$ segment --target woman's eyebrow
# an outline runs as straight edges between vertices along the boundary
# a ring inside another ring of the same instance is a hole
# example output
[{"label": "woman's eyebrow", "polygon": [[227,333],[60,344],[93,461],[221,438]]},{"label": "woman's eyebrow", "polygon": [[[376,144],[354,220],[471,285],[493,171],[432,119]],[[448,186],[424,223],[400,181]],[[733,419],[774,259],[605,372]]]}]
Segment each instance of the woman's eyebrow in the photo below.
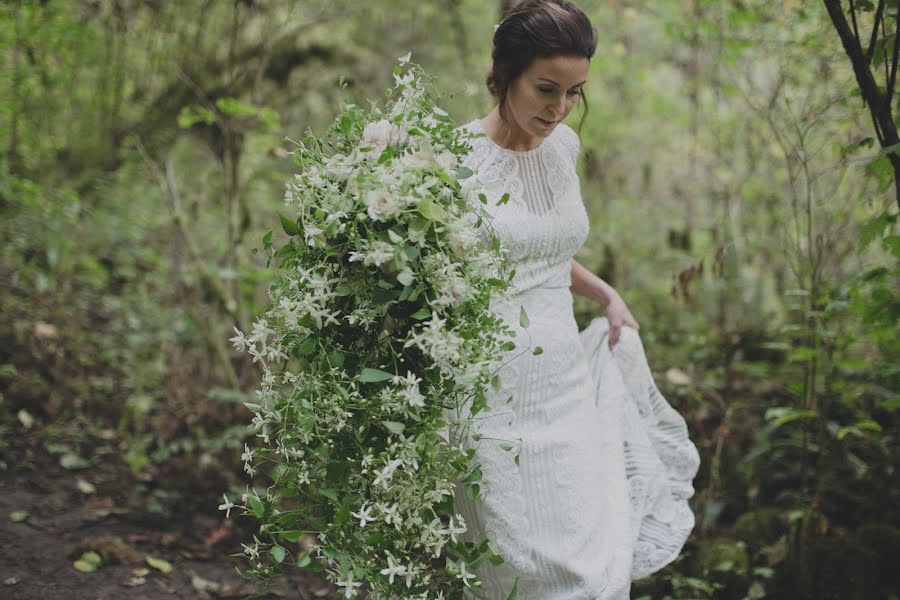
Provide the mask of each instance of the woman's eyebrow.
[{"label": "woman's eyebrow", "polygon": [[[554,85],[559,86],[559,84],[551,79],[547,78],[541,77],[539,79],[553,84]],[[577,87],[582,85],[587,82],[585,80],[571,87]]]}]

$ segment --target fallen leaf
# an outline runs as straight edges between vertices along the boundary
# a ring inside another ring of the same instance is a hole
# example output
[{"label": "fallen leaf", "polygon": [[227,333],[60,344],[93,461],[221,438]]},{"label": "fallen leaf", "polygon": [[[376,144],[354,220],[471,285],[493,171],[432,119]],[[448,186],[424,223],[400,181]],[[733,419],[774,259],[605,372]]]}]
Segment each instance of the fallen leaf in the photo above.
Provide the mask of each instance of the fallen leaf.
[{"label": "fallen leaf", "polygon": [[191,578],[191,583],[196,590],[201,591],[215,592],[221,590],[222,586],[220,583],[205,579],[195,574]]},{"label": "fallen leaf", "polygon": [[146,579],[143,577],[133,576],[123,583],[128,587],[135,587],[143,585],[146,583]]},{"label": "fallen leaf", "polygon": [[83,552],[80,558],[73,563],[73,567],[80,572],[89,573],[96,571],[102,564],[102,559],[100,555],[93,551]]},{"label": "fallen leaf", "polygon": [[39,339],[51,339],[57,337],[57,330],[55,326],[51,324],[40,321],[35,324],[34,333],[35,337]]},{"label": "fallen leaf", "polygon": [[9,513],[9,517],[10,521],[18,523],[18,522],[22,522],[26,520],[30,515],[29,511],[14,511]]},{"label": "fallen leaf", "polygon": [[676,385],[689,385],[692,381],[690,376],[682,370],[678,368],[670,368],[666,373],[666,377],[668,381]]},{"label": "fallen leaf", "polygon": [[99,568],[98,565],[80,559],[73,562],[73,567],[80,572],[89,573],[96,571]]},{"label": "fallen leaf", "polygon": [[234,527],[230,522],[226,522],[212,531],[205,537],[204,542],[206,546],[212,546],[234,533]]},{"label": "fallen leaf", "polygon": [[85,539],[79,545],[79,549],[83,551],[92,551],[98,553],[104,557],[108,562],[122,564],[131,564],[141,561],[141,555],[137,552],[121,538],[117,536],[105,535],[107,536],[96,536]]},{"label": "fallen leaf", "polygon": [[3,582],[4,585],[14,585],[18,583],[19,583],[20,579],[17,577],[12,576],[4,579]]},{"label": "fallen leaf", "polygon": [[17,413],[17,417],[22,426],[26,429],[28,429],[32,427],[36,419],[25,409],[20,409]]},{"label": "fallen leaf", "polygon": [[142,567],[132,569],[132,574],[136,577],[146,577],[150,572],[150,568]]},{"label": "fallen leaf", "polygon": [[146,556],[146,562],[152,567],[164,573],[170,573],[173,569],[172,564],[165,560],[156,558],[150,556]]},{"label": "fallen leaf", "polygon": [[92,494],[96,492],[96,487],[91,483],[83,479],[79,478],[76,482],[76,486],[78,490],[84,494]]},{"label": "fallen leaf", "polygon": [[62,455],[59,460],[59,464],[64,468],[69,470],[82,469],[88,467],[90,463],[79,455],[69,452]]}]

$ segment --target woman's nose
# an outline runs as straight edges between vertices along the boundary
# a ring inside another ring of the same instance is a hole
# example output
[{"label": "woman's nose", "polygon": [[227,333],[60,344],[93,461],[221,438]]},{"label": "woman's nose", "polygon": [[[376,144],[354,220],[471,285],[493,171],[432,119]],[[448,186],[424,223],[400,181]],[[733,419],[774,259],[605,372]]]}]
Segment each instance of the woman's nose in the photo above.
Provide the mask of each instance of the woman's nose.
[{"label": "woman's nose", "polygon": [[563,95],[553,106],[553,112],[559,119],[565,114],[566,108],[566,99]]}]

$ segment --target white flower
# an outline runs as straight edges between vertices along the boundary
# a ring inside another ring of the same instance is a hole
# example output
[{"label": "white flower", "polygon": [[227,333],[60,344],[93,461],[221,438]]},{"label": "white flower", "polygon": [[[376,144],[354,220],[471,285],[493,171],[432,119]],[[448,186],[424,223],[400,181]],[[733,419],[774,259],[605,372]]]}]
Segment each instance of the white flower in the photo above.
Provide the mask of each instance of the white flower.
[{"label": "white flower", "polygon": [[371,517],[372,507],[366,507],[368,506],[363,505],[358,512],[351,512],[351,515],[356,518],[360,519],[360,527],[364,528],[367,522],[372,522],[376,520],[372,515]]},{"label": "white flower", "polygon": [[380,571],[380,574],[388,576],[390,584],[393,584],[395,574],[396,575],[405,576],[407,569],[406,565],[399,564],[394,564],[392,555],[387,551],[387,554],[388,567]]},{"label": "white flower", "polygon": [[307,225],[304,229],[304,237],[307,245],[311,247],[324,247],[325,243],[324,236],[322,235],[325,231],[313,225]]},{"label": "white flower", "polygon": [[249,448],[248,444],[245,443],[244,453],[241,455],[241,459],[244,463],[244,470],[252,474],[253,467],[251,465],[253,458],[253,452]]},{"label": "white flower", "polygon": [[235,508],[237,506],[230,501],[224,493],[223,496],[226,502],[218,506],[218,510],[226,510],[226,518],[230,518],[230,512],[231,508]]},{"label": "white flower", "polygon": [[234,348],[239,351],[243,351],[247,349],[250,344],[244,334],[235,326],[234,329],[237,335],[229,339],[233,344]]},{"label": "white flower", "polygon": [[458,578],[462,579],[465,586],[470,587],[469,580],[477,578],[474,574],[467,571],[466,566],[464,561],[459,562],[459,571]]},{"label": "white flower", "polygon": [[382,503],[378,503],[377,506],[382,513],[385,523],[389,525],[393,524],[396,526],[402,523],[402,518],[399,514],[399,505],[395,502],[389,506]]},{"label": "white flower", "polygon": [[385,148],[390,145],[395,145],[405,140],[405,136],[398,125],[389,122],[383,119],[375,122],[368,123],[364,129],[361,142],[361,146],[374,146],[378,151],[378,155]]},{"label": "white flower", "polygon": [[479,240],[475,231],[464,222],[453,223],[449,237],[449,245],[454,254],[460,257],[467,256],[477,245]]},{"label": "white flower", "polygon": [[367,214],[373,220],[383,222],[390,218],[399,214],[403,207],[402,203],[396,199],[394,195],[384,190],[374,190],[367,193],[365,197],[365,203],[367,207]]},{"label": "white flower", "polygon": [[353,572],[348,570],[345,580],[341,581],[341,580],[336,581],[336,585],[339,587],[345,588],[343,594],[344,598],[350,598],[356,596],[357,594],[356,588],[360,587],[363,583],[359,582],[355,582],[353,579]]},{"label": "white flower", "polygon": [[450,537],[453,542],[457,541],[456,535],[464,533],[467,531],[467,527],[463,518],[461,515],[455,515],[459,522],[458,526],[454,526],[454,517],[450,517],[448,528],[445,532],[449,533]]},{"label": "white flower", "polygon": [[408,63],[410,60],[411,56],[411,52],[408,52],[407,54],[398,58],[399,62],[400,65],[404,65]]},{"label": "white flower", "polygon": [[385,490],[388,489],[395,470],[403,464],[403,459],[394,459],[381,470],[375,470],[376,477],[373,482],[373,486],[382,485]]},{"label": "white flower", "polygon": [[412,168],[430,168],[437,165],[433,149],[430,145],[420,145],[414,152],[405,154],[402,158],[402,165]]},{"label": "white flower", "polygon": [[450,173],[457,168],[457,159],[456,155],[448,151],[443,151],[434,158],[436,164],[447,173]]},{"label": "white flower", "polygon": [[383,241],[377,240],[371,244],[371,247],[362,262],[366,265],[370,265],[379,266],[393,259],[394,255],[394,247],[390,244]]},{"label": "white flower", "polygon": [[259,554],[258,549],[259,540],[254,536],[255,543],[250,546],[242,543],[241,545],[244,549],[243,552],[248,555],[249,559],[255,559],[259,558]]}]

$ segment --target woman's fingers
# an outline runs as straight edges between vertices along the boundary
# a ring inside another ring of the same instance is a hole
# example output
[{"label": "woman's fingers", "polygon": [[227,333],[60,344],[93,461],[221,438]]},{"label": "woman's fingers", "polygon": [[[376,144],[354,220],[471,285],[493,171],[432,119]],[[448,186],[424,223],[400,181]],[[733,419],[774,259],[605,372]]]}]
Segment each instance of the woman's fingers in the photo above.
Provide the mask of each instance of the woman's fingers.
[{"label": "woman's fingers", "polygon": [[621,324],[610,324],[609,345],[610,349],[612,349],[618,341],[620,334]]}]

